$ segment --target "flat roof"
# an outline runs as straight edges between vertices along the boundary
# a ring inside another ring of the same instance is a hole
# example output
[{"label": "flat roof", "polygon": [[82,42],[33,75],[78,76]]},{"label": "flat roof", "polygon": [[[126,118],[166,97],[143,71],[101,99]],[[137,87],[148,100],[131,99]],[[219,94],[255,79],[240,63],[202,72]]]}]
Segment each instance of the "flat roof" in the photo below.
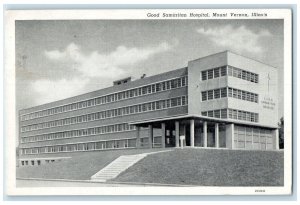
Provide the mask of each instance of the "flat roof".
[{"label": "flat roof", "polygon": [[205,58],[217,55],[219,55],[223,53],[230,53],[241,57],[246,58],[251,60],[265,65],[274,69],[278,69],[277,67],[267,64],[263,62],[250,57],[245,56],[240,54],[238,54],[229,50],[225,50],[217,53],[215,53],[208,55],[192,60],[188,61],[190,62],[199,60]]},{"label": "flat roof", "polygon": [[[113,86],[110,86],[99,89],[81,94],[66,98],[60,99],[61,100],[52,101],[47,103],[41,104],[34,106],[18,110],[20,111],[26,111],[34,108],[38,108],[38,107],[50,105],[54,103],[58,103],[65,100],[70,100],[74,98],[78,97],[82,97],[86,95],[92,94],[96,94],[97,92],[104,91],[111,89],[121,89],[113,92],[112,93],[117,92],[121,92],[123,87],[121,86],[111,85]],[[139,78],[128,82],[121,85],[128,86],[130,86],[136,83],[137,84],[141,82],[142,81],[150,80],[151,78],[155,78],[160,76],[163,75],[171,74],[183,70],[187,69],[187,67],[182,67],[184,68],[180,68],[165,72],[150,76],[147,76],[143,78]],[[67,104],[71,104],[75,102],[79,102],[84,100],[76,100],[74,99],[74,102],[66,103],[65,105]],[[98,95],[100,96],[104,95],[108,95],[111,93],[109,93],[104,94]],[[130,89],[132,88],[125,88],[124,91]],[[54,105],[53,107],[62,106],[60,105]],[[143,85],[141,85],[136,85],[136,87],[139,87]],[[47,109],[49,108],[41,108],[41,110]],[[30,113],[32,112],[36,112],[34,111],[30,111]],[[126,79],[128,78],[123,78]],[[120,80],[115,80],[118,81]]]}]

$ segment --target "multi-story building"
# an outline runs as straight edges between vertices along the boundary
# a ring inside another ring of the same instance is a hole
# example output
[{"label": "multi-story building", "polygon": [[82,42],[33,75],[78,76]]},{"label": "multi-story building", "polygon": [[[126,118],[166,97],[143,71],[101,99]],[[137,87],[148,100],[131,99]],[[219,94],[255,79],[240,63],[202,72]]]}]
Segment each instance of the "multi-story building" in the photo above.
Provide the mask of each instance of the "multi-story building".
[{"label": "multi-story building", "polygon": [[212,147],[217,148],[271,150],[278,149],[278,106],[277,69],[260,62],[226,51],[188,62],[187,67],[132,81],[128,78],[113,82],[113,86],[92,92],[19,111],[19,121],[20,155],[34,158],[56,153],[135,148],[172,147],[186,146],[195,147]]}]

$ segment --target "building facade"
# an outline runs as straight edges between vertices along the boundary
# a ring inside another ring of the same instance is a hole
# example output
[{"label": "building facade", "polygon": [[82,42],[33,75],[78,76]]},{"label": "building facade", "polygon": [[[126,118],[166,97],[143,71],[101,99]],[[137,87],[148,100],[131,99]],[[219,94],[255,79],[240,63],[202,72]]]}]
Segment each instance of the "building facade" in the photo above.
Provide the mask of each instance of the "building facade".
[{"label": "building facade", "polygon": [[206,147],[236,149],[274,150],[278,149],[278,104],[277,69],[251,59],[226,51],[188,62],[187,67],[156,75],[132,81],[128,78],[113,82],[113,86],[81,95],[19,111],[19,144],[20,156],[30,156],[34,157],[56,153],[135,148],[170,147],[186,146],[195,147]]}]

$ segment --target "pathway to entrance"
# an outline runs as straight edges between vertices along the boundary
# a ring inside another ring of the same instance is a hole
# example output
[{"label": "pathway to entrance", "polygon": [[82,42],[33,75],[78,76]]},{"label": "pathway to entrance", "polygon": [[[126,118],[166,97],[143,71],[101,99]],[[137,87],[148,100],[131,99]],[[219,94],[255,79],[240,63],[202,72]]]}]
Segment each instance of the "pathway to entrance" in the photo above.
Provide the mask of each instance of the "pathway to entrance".
[{"label": "pathway to entrance", "polygon": [[116,177],[124,171],[148,155],[153,154],[164,152],[168,152],[172,150],[165,150],[163,151],[153,152],[140,154],[134,155],[127,155],[121,156],[116,159],[113,161],[108,165],[92,176],[91,179],[93,181],[105,182],[110,179],[112,179]]}]

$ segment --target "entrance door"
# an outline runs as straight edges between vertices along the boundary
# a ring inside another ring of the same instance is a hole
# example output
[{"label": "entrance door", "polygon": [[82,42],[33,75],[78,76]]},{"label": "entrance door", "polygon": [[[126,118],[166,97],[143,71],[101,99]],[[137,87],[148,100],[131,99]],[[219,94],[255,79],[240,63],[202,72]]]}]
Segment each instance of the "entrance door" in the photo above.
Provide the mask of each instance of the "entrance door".
[{"label": "entrance door", "polygon": [[174,133],[175,135],[174,131],[175,132],[174,130],[166,129],[166,134],[165,138],[166,142],[165,143],[166,147],[175,147],[175,137]]},{"label": "entrance door", "polygon": [[166,127],[165,140],[165,146],[168,147],[174,147],[176,146],[175,137],[176,139],[175,133],[176,135],[175,131],[175,127],[174,123],[166,123]]}]

